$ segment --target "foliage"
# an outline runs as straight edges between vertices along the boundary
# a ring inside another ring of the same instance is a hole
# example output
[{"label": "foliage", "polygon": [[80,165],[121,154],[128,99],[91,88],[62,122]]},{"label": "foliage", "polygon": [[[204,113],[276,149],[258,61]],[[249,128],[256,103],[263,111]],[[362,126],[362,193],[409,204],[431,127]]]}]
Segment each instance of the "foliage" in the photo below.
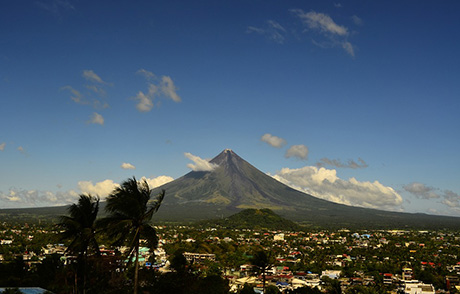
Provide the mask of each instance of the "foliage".
[{"label": "foliage", "polygon": [[109,215],[100,221],[101,226],[105,228],[109,237],[114,240],[113,245],[128,245],[128,265],[130,265],[133,258],[135,259],[134,288],[134,293],[137,293],[138,285],[138,270],[139,266],[138,262],[140,238],[146,239],[148,247],[152,250],[158,246],[158,239],[155,228],[149,224],[153,216],[158,211],[165,194],[165,190],[161,191],[155,199],[151,199],[151,191],[146,181],[138,182],[134,177],[125,181],[111,193],[107,199],[105,208]]}]

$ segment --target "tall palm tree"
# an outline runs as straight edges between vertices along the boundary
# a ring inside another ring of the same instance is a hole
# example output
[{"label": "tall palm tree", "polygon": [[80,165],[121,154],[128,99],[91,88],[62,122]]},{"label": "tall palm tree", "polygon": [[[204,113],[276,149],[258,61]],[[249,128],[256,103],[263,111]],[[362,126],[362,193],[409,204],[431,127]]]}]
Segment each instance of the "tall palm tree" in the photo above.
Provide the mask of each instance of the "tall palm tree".
[{"label": "tall palm tree", "polygon": [[273,266],[273,260],[271,252],[267,254],[264,250],[260,250],[255,252],[251,260],[250,260],[252,264],[256,267],[256,272],[262,275],[263,281],[263,293],[265,293],[266,277],[266,273],[271,266]]},{"label": "tall palm tree", "polygon": [[73,204],[68,208],[69,216],[61,216],[59,226],[64,229],[60,235],[62,240],[72,240],[67,249],[68,252],[77,255],[77,264],[78,268],[77,273],[77,281],[82,279],[82,285],[77,283],[76,287],[78,292],[85,293],[86,289],[86,268],[87,258],[90,253],[100,254],[99,247],[95,237],[96,231],[95,224],[99,208],[99,197],[95,197],[90,195],[85,195],[81,194],[77,204]]},{"label": "tall palm tree", "polygon": [[139,254],[139,241],[141,237],[147,240],[147,246],[152,250],[158,246],[158,238],[156,234],[156,230],[149,224],[152,218],[153,214],[157,212],[165,195],[164,189],[153,199],[151,199],[151,190],[145,180],[138,182],[134,177],[125,181],[110,194],[106,201],[106,210],[109,214],[107,217],[101,220],[101,225],[107,229],[107,233],[110,238],[114,240],[113,244],[118,246],[128,244],[128,266],[130,265],[133,258],[135,258],[134,289],[134,293],[137,294],[138,288]]}]

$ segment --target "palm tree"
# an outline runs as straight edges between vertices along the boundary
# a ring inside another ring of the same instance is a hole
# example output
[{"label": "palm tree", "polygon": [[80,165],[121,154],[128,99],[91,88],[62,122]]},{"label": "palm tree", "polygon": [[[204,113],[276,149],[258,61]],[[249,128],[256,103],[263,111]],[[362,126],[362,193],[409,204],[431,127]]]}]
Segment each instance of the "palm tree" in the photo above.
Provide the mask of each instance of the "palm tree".
[{"label": "palm tree", "polygon": [[145,180],[138,182],[134,177],[125,181],[110,194],[106,201],[106,210],[109,214],[107,217],[101,220],[101,225],[107,229],[107,233],[110,238],[114,240],[113,245],[120,246],[124,244],[128,244],[128,267],[131,263],[134,256],[135,260],[134,287],[134,293],[137,294],[138,289],[139,253],[139,241],[141,237],[147,240],[147,246],[152,250],[158,246],[158,238],[156,234],[156,230],[149,224],[152,218],[153,214],[157,212],[166,193],[163,189],[155,199],[151,199],[151,190]]},{"label": "palm tree", "polygon": [[[66,251],[77,255],[77,263],[78,267],[76,284],[78,292],[85,293],[86,289],[86,267],[87,257],[91,251],[92,252],[99,255],[99,247],[95,237],[96,232],[95,223],[99,208],[99,197],[94,197],[90,195],[85,195],[81,194],[77,204],[73,204],[68,208],[69,216],[61,216],[59,226],[63,228],[63,230],[60,236],[62,240],[72,240]],[[79,288],[77,281],[83,279],[83,284]]]},{"label": "palm tree", "polygon": [[263,282],[263,293],[265,293],[266,277],[266,273],[269,268],[273,265],[273,262],[271,253],[270,251],[268,255],[264,250],[259,250],[261,251],[256,251],[251,259],[251,263],[256,267],[256,272],[262,274]]}]

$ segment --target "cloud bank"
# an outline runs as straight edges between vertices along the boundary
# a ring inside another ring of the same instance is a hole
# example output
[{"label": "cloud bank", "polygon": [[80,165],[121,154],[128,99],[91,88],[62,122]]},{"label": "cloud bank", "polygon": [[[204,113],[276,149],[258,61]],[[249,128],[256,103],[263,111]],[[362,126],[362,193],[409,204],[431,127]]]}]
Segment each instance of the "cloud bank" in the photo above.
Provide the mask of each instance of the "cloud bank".
[{"label": "cloud bank", "polygon": [[[110,179],[107,179],[103,181],[94,183],[91,181],[78,181],[76,190],[60,191],[54,192],[50,191],[28,190],[21,190],[12,188],[8,192],[4,193],[0,190],[0,205],[5,208],[32,207],[39,207],[65,205],[73,203],[77,201],[80,194],[90,194],[104,199],[113,192],[115,188],[119,187],[119,184]],[[174,180],[172,177],[166,176],[159,176],[154,178],[150,178],[142,177],[141,180],[146,180],[149,185],[150,189],[152,189]]]},{"label": "cloud bank", "polygon": [[334,169],[319,168],[314,166],[307,166],[297,169],[284,168],[272,177],[293,188],[320,198],[338,203],[369,208],[374,208],[390,210],[400,210],[403,202],[402,198],[393,188],[385,186],[377,181],[371,182],[362,182],[352,178],[345,180],[339,178]]}]

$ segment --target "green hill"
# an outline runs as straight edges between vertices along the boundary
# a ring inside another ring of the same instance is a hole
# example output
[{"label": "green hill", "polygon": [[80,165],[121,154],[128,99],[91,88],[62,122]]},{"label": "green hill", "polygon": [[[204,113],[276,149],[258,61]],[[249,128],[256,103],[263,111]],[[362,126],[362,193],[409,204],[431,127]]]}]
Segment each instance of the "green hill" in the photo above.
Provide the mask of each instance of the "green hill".
[{"label": "green hill", "polygon": [[198,224],[202,226],[219,226],[231,229],[260,229],[275,230],[294,231],[300,228],[297,224],[278,215],[269,209],[246,209],[239,212],[224,219],[204,221]]}]

